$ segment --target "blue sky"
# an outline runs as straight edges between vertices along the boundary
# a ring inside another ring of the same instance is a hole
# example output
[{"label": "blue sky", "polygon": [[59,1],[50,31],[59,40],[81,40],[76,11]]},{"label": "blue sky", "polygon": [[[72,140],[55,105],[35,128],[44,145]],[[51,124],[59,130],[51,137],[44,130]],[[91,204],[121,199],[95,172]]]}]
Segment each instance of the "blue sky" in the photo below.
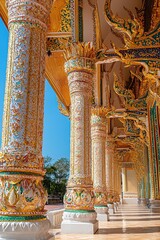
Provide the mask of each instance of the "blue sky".
[{"label": "blue sky", "polygon": [[[44,126],[43,149],[43,156],[48,156],[52,157],[53,161],[54,161],[62,157],[65,157],[69,159],[69,150],[70,152],[69,142],[70,124],[69,119],[61,114],[58,109],[57,98],[55,93],[47,81],[46,80],[45,95],[45,101],[44,122]],[[3,104],[4,98],[4,94],[6,75],[7,52],[8,48],[8,31],[3,22],[1,18],[0,19],[0,144],[1,146],[2,126]]]}]

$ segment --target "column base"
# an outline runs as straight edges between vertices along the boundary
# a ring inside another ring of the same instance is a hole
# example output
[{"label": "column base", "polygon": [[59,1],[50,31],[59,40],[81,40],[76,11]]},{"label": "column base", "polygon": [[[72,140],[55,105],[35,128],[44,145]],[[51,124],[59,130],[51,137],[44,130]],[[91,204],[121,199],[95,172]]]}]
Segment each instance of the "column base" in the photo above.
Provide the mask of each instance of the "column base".
[{"label": "column base", "polygon": [[115,212],[118,211],[118,206],[117,202],[115,202],[113,203],[114,207],[114,210]]},{"label": "column base", "polygon": [[97,214],[97,220],[100,221],[109,221],[109,213],[107,214]]},{"label": "column base", "polygon": [[109,214],[114,214],[115,213],[114,204],[109,204],[111,203],[107,204],[109,209],[109,211],[108,209]]},{"label": "column base", "polygon": [[160,213],[160,200],[150,200],[150,209],[152,213]]},{"label": "column base", "polygon": [[137,198],[137,204],[140,204],[141,202],[140,198]]},{"label": "column base", "polygon": [[147,202],[145,198],[141,198],[140,201],[140,203],[139,204],[143,206],[146,206],[147,204]]},{"label": "column base", "polygon": [[63,220],[61,226],[61,233],[64,234],[94,234],[98,229],[98,221],[96,220],[97,216],[98,215],[94,212],[96,211],[90,212],[84,211],[80,211],[76,210],[78,211],[65,211],[63,215]]},{"label": "column base", "polygon": [[14,221],[4,222],[0,222],[0,240],[47,240],[52,237],[52,236],[48,234],[48,232],[50,228],[50,223],[48,219],[44,219],[46,220],[34,221],[25,221],[20,222]]},{"label": "column base", "polygon": [[146,201],[147,207],[150,208],[150,201],[147,197]]},{"label": "column base", "polygon": [[109,217],[108,206],[95,206],[95,210],[97,214],[97,220],[100,221],[109,221]]}]

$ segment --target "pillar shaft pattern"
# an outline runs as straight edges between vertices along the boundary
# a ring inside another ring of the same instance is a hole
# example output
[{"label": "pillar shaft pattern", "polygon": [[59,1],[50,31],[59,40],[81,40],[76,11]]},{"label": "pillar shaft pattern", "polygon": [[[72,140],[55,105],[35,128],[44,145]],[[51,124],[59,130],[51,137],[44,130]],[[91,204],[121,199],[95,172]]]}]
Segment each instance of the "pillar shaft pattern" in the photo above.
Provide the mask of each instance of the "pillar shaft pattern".
[{"label": "pillar shaft pattern", "polygon": [[114,156],[113,154],[112,163],[112,193],[114,196],[115,199],[115,195],[116,183],[116,166]]},{"label": "pillar shaft pattern", "polygon": [[93,183],[95,195],[95,205],[105,205],[107,204],[106,187],[106,178],[105,159],[105,150],[106,130],[106,125],[105,118],[101,116],[96,115],[92,115],[91,122],[91,129],[92,147],[92,151],[93,177]]},{"label": "pillar shaft pattern", "polygon": [[114,182],[113,168],[112,164],[113,166],[114,156],[114,150],[115,146],[114,141],[111,137],[107,136],[106,139],[106,151],[105,155],[106,159],[106,185],[108,197],[108,202],[113,202],[113,190],[114,184],[113,186]]},{"label": "pillar shaft pattern", "polygon": [[121,169],[120,165],[118,165],[117,176],[118,174],[117,179],[117,189],[119,196],[121,193]]},{"label": "pillar shaft pattern", "polygon": [[84,44],[79,42],[78,44],[74,44],[71,48],[67,50],[66,55],[67,61],[65,65],[65,69],[68,74],[68,79],[71,101],[71,148],[70,171],[70,177],[68,183],[67,192],[64,199],[66,209],[81,210],[94,210],[94,199],[93,186],[91,178],[91,165],[90,132],[91,103],[92,92],[93,76],[94,61],[93,60],[94,51],[89,43]]},{"label": "pillar shaft pattern", "polygon": [[114,164],[113,165],[114,171],[113,176],[114,174],[114,196],[115,202],[119,202],[119,187],[118,186],[119,182],[119,178],[118,165],[117,159],[114,157]]},{"label": "pillar shaft pattern", "polygon": [[3,123],[2,146],[2,150],[0,154],[0,214],[12,216],[21,216],[21,220],[32,218],[35,214],[35,218],[39,218],[44,212],[44,207],[47,196],[41,182],[44,174],[42,152],[43,118],[44,84],[45,62],[45,50],[46,34],[49,12],[51,5],[51,0],[32,1],[16,0],[7,0],[9,21],[8,25],[10,30],[7,76],[5,97]]},{"label": "pillar shaft pattern", "polygon": [[127,190],[127,183],[126,180],[127,182],[126,175],[126,168],[122,168],[122,187],[123,195]]}]

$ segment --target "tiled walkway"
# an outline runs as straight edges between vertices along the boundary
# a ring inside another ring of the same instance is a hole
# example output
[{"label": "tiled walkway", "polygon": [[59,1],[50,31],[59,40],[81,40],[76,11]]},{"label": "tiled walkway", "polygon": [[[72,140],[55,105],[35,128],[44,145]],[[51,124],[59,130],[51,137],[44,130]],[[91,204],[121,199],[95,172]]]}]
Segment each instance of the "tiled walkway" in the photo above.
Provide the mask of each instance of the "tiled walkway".
[{"label": "tiled walkway", "polygon": [[54,239],[59,240],[113,240],[111,239],[118,240],[160,240],[160,214],[151,214],[148,209],[141,206],[133,205],[126,205],[128,204],[120,206],[118,212],[116,212],[116,214],[110,216],[110,221],[108,222],[100,222],[98,232],[94,235],[61,235],[59,231]]},{"label": "tiled walkway", "polygon": [[49,211],[63,209],[64,207],[65,206],[61,203],[56,203],[58,204],[50,205],[45,205],[45,210]]}]

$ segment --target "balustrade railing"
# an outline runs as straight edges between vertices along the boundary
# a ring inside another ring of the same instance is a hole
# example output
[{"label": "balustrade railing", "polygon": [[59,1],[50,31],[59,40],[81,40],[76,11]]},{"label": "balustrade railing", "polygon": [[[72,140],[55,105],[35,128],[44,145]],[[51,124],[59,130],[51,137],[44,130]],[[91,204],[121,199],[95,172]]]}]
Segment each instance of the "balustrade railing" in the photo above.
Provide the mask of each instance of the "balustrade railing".
[{"label": "balustrade railing", "polygon": [[48,211],[47,213],[47,217],[51,223],[51,227],[54,228],[59,228],[61,224],[62,220],[62,216],[63,216],[64,209],[58,209],[60,210],[56,210]]}]

